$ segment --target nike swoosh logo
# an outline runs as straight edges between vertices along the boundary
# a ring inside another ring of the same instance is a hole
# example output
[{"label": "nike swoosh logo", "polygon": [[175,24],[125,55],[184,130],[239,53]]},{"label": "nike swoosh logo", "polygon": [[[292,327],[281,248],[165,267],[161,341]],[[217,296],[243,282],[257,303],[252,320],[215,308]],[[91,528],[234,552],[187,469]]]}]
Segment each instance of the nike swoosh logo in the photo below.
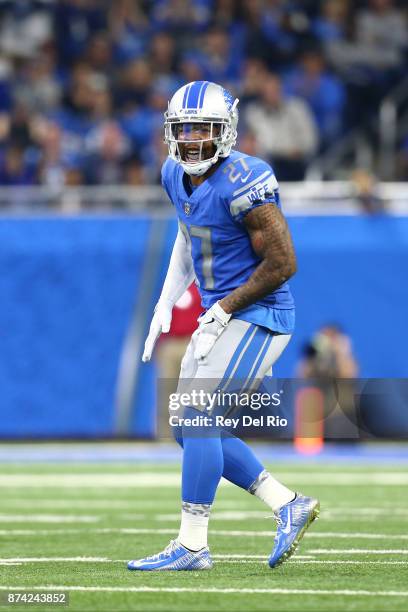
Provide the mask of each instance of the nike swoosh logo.
[{"label": "nike swoosh logo", "polygon": [[215,320],[213,317],[211,320],[204,322],[207,324],[214,322]]},{"label": "nike swoosh logo", "polygon": [[288,534],[290,533],[291,527],[291,515],[289,511],[288,516],[288,521],[286,527],[283,529],[282,530],[283,533]]},{"label": "nike swoosh logo", "polygon": [[250,176],[252,175],[253,171],[251,170],[246,176],[241,178],[241,182],[244,183],[246,183]]}]

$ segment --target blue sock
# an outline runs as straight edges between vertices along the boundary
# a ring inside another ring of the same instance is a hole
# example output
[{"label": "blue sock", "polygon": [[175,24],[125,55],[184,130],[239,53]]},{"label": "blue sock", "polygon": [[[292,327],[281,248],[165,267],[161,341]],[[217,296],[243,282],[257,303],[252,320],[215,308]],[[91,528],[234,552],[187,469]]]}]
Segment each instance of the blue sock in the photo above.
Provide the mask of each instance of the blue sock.
[{"label": "blue sock", "polygon": [[257,478],[261,472],[265,469],[248,445],[240,439],[227,431],[223,431],[221,438],[224,462],[223,477],[243,489],[247,490]]},{"label": "blue sock", "polygon": [[[223,431],[220,438],[216,435],[201,438],[186,435],[186,429],[184,439],[182,427],[176,427],[174,431],[175,439],[182,448],[188,447],[187,457],[184,449],[183,458],[182,500],[198,503],[212,503],[221,475],[234,484],[246,490],[250,487],[264,469],[264,467],[247,444],[229,432]],[[198,489],[194,490],[194,478],[200,487],[204,481],[204,490],[210,491],[209,499],[204,501],[195,501],[194,497],[198,497]],[[198,473],[195,467],[198,461],[202,462],[203,458],[207,468],[203,469]],[[221,463],[223,463],[222,474],[212,479],[209,475],[212,470],[214,474],[219,474]],[[185,497],[185,494],[192,498]]]},{"label": "blue sock", "polygon": [[[214,499],[217,488],[222,475],[224,466],[220,428],[203,428],[200,433],[200,428],[183,426],[182,433],[183,458],[182,469],[182,501],[201,504],[212,504]],[[185,412],[184,417],[196,416],[202,414],[192,409]]]}]

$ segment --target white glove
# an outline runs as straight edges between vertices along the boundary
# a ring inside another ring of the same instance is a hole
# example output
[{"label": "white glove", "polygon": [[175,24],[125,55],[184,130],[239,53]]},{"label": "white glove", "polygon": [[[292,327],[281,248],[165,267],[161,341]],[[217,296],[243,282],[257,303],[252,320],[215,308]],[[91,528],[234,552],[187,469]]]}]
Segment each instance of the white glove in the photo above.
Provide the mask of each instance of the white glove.
[{"label": "white glove", "polygon": [[155,308],[149,331],[149,333],[145,342],[144,351],[142,358],[143,363],[144,362],[150,361],[153,350],[157,340],[162,333],[169,333],[172,317],[172,307],[171,303],[159,301]]},{"label": "white glove", "polygon": [[194,354],[194,358],[198,360],[202,359],[208,355],[220,335],[225,329],[231,317],[231,314],[227,314],[217,301],[213,306],[198,319],[199,326],[195,333],[196,335],[196,344]]},{"label": "white glove", "polygon": [[185,238],[180,228],[179,229],[172,252],[168,270],[160,298],[155,308],[148,336],[145,343],[144,352],[141,361],[146,362],[150,360],[155,344],[161,333],[167,333],[170,328],[172,317],[172,310],[174,305],[189,286],[193,280],[194,276],[194,272],[190,247]]}]

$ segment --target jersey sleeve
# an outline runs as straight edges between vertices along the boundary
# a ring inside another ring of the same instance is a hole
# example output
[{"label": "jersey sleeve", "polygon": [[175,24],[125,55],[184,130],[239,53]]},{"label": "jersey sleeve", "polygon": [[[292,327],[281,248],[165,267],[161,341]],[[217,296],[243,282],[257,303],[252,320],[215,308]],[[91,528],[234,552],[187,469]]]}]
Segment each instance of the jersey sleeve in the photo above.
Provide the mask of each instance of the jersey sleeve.
[{"label": "jersey sleeve", "polygon": [[[241,177],[241,182],[236,182],[229,196],[229,208],[232,218],[236,221],[241,222],[250,211],[259,206],[269,203],[273,203],[280,207],[278,182],[271,167],[267,163],[257,159],[255,163],[251,163],[249,172],[243,177]],[[244,184],[242,178],[247,179]]]},{"label": "jersey sleeve", "polygon": [[171,193],[171,164],[172,160],[168,157],[165,161],[162,166],[161,173],[161,183],[167,194],[172,204],[173,204]]}]

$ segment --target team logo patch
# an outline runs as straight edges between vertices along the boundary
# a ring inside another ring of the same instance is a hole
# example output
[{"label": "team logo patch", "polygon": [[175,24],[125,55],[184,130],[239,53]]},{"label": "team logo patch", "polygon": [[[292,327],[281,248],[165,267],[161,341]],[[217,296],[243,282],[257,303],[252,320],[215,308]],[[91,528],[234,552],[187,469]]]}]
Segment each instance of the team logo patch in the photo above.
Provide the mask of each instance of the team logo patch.
[{"label": "team logo patch", "polygon": [[190,203],[186,202],[184,204],[184,211],[187,216],[190,215],[191,210],[191,206]]}]

